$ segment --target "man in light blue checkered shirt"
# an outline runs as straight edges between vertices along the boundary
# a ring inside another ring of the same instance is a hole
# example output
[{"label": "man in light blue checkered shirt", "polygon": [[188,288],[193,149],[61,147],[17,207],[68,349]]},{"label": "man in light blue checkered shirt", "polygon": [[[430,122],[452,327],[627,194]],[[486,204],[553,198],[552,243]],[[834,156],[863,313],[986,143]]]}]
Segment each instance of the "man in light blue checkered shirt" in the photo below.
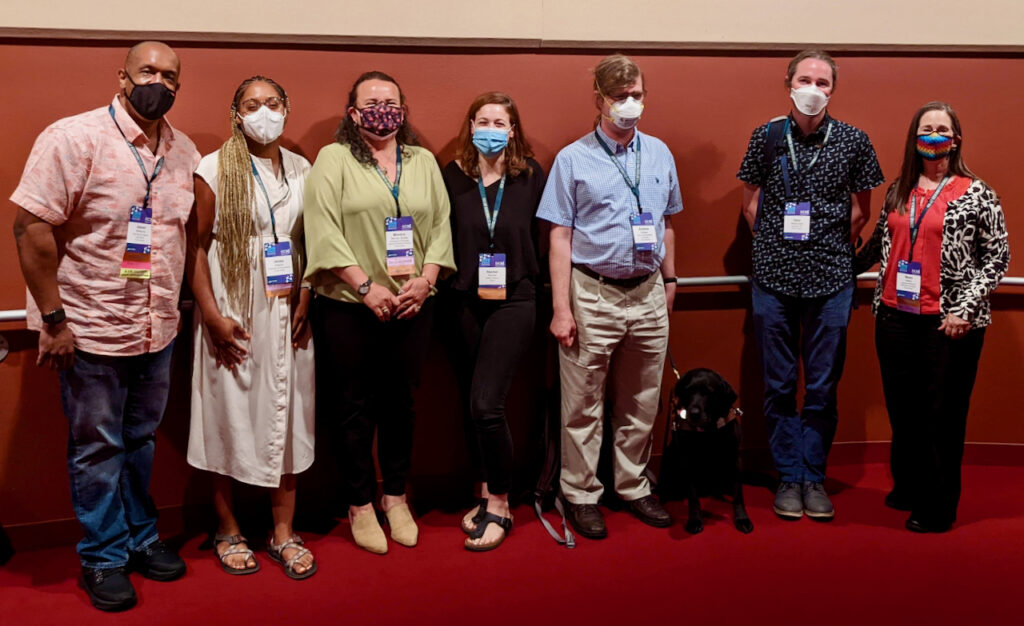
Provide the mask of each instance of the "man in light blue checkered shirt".
[{"label": "man in light blue checkered shirt", "polygon": [[601,446],[606,386],[612,403],[614,489],[638,518],[655,527],[671,526],[671,517],[651,494],[650,484],[643,474],[649,459],[667,343],[669,315],[675,293],[674,234],[669,216],[683,210],[674,160],[665,143],[636,129],[647,94],[641,69],[627,56],[611,55],[594,68],[595,103],[601,114],[596,129],[563,149],[556,157],[536,216],[552,223],[550,257],[554,312],[550,329],[560,344],[562,436],[561,491],[569,505],[569,520],[580,535],[597,539],[608,534],[598,504],[604,488],[596,476]]}]

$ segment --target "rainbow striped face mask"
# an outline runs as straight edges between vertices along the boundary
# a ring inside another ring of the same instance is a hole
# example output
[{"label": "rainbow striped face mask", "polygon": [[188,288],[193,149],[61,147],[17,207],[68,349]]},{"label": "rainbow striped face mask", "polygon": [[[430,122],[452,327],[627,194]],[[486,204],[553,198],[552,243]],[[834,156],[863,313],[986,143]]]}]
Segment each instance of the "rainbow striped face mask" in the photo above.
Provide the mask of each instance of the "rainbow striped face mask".
[{"label": "rainbow striped face mask", "polygon": [[930,160],[936,160],[944,158],[950,154],[952,147],[953,137],[942,135],[936,132],[925,134],[918,135],[916,147],[918,153],[922,158]]}]

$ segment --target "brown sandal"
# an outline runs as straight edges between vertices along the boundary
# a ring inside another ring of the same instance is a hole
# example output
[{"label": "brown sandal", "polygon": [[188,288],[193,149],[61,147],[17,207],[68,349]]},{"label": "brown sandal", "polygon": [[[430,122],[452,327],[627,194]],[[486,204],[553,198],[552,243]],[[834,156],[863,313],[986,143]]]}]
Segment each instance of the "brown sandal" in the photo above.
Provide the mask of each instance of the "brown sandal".
[{"label": "brown sandal", "polygon": [[[241,544],[248,545],[248,540],[240,534],[230,535],[215,534],[213,550],[218,559],[223,570],[230,575],[246,575],[255,573],[260,570],[260,566],[254,556],[254,552],[247,547],[241,548]],[[229,565],[226,561],[227,558],[234,555],[245,555],[244,568],[236,568]],[[228,548],[222,553],[218,552],[217,544],[221,542],[225,542],[229,544]],[[248,566],[250,560],[255,564],[252,568]]]}]

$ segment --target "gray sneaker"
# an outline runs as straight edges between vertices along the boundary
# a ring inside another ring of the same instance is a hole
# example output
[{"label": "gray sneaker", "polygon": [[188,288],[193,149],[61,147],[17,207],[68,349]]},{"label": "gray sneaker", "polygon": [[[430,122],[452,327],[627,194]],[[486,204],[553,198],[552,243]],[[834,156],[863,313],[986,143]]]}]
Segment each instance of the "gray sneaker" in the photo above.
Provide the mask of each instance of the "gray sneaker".
[{"label": "gray sneaker", "polygon": [[808,482],[803,483],[803,508],[805,513],[813,519],[820,521],[830,521],[834,516],[834,507],[829,499],[821,482]]},{"label": "gray sneaker", "polygon": [[801,484],[796,482],[784,482],[779,485],[774,502],[774,510],[777,515],[784,519],[791,520],[796,520],[803,516],[804,512],[804,503],[802,492]]}]

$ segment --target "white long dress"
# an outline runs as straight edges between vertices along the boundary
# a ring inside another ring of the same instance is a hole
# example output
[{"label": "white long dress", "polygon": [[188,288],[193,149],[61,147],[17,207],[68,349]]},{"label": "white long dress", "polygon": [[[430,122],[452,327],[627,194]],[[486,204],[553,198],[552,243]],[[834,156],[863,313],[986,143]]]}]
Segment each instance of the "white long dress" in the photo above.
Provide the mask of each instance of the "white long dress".
[{"label": "white long dress", "polygon": [[[233,370],[216,364],[215,354],[197,306],[194,315],[194,352],[188,461],[193,467],[226,475],[245,483],[266,487],[278,487],[282,475],[302,472],[312,464],[314,453],[314,359],[312,339],[306,347],[292,348],[291,306],[288,297],[267,298],[262,253],[263,237],[272,237],[271,221],[265,197],[257,182],[253,182],[254,211],[262,237],[252,237],[253,252],[250,338],[247,343],[248,356]],[[305,180],[311,166],[306,159],[282,148],[282,176],[275,176],[269,159],[253,159],[273,206],[279,241],[289,236],[293,249],[301,249],[302,201]],[[213,290],[221,313],[244,324],[244,316],[232,309],[222,282],[215,223],[208,256]],[[217,195],[217,151],[202,158],[196,172]]]}]

